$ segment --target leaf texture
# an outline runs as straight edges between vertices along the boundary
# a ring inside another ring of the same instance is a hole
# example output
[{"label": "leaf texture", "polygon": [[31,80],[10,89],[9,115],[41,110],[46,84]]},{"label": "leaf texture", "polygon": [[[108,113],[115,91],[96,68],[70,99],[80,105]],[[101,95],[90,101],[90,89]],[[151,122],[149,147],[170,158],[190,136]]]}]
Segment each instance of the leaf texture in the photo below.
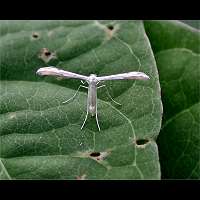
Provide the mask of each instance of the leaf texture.
[{"label": "leaf texture", "polygon": [[[0,174],[2,179],[160,179],[160,167],[157,147],[155,140],[159,133],[161,124],[162,108],[158,75],[153,54],[141,21],[5,21],[1,21],[0,26],[1,39],[0,48],[1,86],[0,91],[1,95],[0,104]],[[63,79],[51,77],[38,77],[35,72],[42,66],[55,66],[62,69],[88,76],[93,73],[99,76],[135,71],[141,71],[150,76],[150,81],[131,80],[107,81],[106,84],[111,95],[115,100],[121,103],[121,107],[111,103],[104,89],[98,89],[98,113],[101,130],[100,133],[96,126],[95,118],[90,117],[82,131],[80,128],[86,113],[87,89],[81,90],[75,100],[66,104],[61,103],[73,95],[80,84],[80,80]]]}]

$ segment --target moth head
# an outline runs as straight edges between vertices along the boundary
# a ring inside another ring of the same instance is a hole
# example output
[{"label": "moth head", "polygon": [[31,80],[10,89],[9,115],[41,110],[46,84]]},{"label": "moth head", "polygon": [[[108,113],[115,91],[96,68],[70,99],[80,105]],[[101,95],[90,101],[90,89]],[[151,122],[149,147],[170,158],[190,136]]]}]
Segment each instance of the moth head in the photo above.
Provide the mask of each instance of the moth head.
[{"label": "moth head", "polygon": [[98,82],[97,77],[97,75],[95,74],[91,74],[89,77],[89,83],[93,82],[91,83],[97,83]]}]

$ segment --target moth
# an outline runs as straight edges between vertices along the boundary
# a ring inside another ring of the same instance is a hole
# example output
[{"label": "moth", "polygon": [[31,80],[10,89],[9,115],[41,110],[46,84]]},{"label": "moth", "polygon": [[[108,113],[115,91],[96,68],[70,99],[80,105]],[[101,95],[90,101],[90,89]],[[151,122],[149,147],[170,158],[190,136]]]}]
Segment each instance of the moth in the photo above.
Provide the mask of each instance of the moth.
[{"label": "moth", "polygon": [[90,113],[93,118],[95,115],[96,119],[96,123],[99,131],[100,131],[100,128],[98,120],[97,107],[97,89],[104,87],[105,87],[108,95],[114,103],[121,105],[112,98],[109,93],[107,88],[106,87],[106,85],[99,85],[101,82],[109,80],[146,80],[150,79],[149,76],[142,72],[136,72],[136,71],[125,73],[111,75],[105,76],[98,76],[94,74],[90,74],[90,76],[86,76],[71,72],[56,68],[56,67],[51,66],[49,67],[43,67],[38,69],[36,73],[37,74],[42,76],[46,75],[49,76],[53,76],[65,78],[80,79],[82,83],[83,85],[84,81],[87,82],[88,86],[82,85],[80,85],[74,95],[70,98],[62,103],[66,103],[75,98],[78,92],[81,87],[88,89],[87,106],[87,112],[85,118],[81,127],[82,130]]}]

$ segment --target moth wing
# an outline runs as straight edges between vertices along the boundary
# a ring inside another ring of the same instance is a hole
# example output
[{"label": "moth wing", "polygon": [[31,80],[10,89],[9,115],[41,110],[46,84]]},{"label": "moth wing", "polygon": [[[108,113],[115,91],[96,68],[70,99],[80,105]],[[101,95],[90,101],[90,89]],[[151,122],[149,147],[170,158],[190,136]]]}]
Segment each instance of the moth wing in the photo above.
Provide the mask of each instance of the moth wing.
[{"label": "moth wing", "polygon": [[150,77],[144,73],[142,72],[129,72],[127,73],[118,74],[114,75],[104,76],[98,77],[99,82],[100,81],[113,80],[146,80],[150,79]]},{"label": "moth wing", "polygon": [[83,75],[78,74],[71,72],[56,68],[57,67],[41,67],[43,68],[39,68],[36,73],[37,74],[43,76],[45,75],[50,76],[55,76],[57,77],[77,79],[88,80],[88,77]]}]

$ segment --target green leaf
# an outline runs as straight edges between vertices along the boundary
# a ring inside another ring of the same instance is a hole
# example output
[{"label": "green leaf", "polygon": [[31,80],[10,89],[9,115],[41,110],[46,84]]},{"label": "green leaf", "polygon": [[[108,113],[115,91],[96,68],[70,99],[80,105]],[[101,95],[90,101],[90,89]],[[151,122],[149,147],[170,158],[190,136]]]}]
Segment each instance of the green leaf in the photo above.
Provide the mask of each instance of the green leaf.
[{"label": "green leaf", "polygon": [[[160,130],[162,109],[158,76],[155,61],[142,22],[137,21],[10,21],[3,21],[0,28],[1,32],[0,50],[1,54],[1,77],[0,122],[1,178],[18,179],[160,179],[160,168],[157,147],[155,140]],[[113,99],[123,104],[120,106],[113,105],[103,89],[98,89],[98,115],[101,131],[99,132],[96,125],[95,118],[89,117],[83,130],[80,129],[86,113],[87,89],[82,89],[75,100],[67,104],[61,104],[73,95],[80,84],[80,80],[62,79],[51,77],[39,77],[35,73],[39,67],[51,65],[80,74],[88,75],[95,72],[98,76],[133,71],[141,71],[149,75],[151,79],[147,81],[133,80],[121,81],[111,81],[105,82]]]},{"label": "green leaf", "polygon": [[197,29],[200,29],[200,20],[180,20],[183,22]]},{"label": "green leaf", "polygon": [[156,53],[160,51],[169,49],[174,48],[184,48],[189,49],[195,52],[196,53],[200,53],[200,31],[189,26],[179,21],[168,20],[156,21],[151,21],[149,20],[144,22],[145,28],[145,30],[148,36],[151,43],[152,48],[155,54]]},{"label": "green leaf", "polygon": [[158,140],[159,151],[162,173],[162,178],[182,178],[199,179],[200,177],[200,125],[200,86],[199,82],[200,78],[200,55],[185,49],[175,49],[169,50],[162,51],[155,55],[159,71],[162,93],[162,98],[164,110],[164,115],[162,129],[159,135]]}]

